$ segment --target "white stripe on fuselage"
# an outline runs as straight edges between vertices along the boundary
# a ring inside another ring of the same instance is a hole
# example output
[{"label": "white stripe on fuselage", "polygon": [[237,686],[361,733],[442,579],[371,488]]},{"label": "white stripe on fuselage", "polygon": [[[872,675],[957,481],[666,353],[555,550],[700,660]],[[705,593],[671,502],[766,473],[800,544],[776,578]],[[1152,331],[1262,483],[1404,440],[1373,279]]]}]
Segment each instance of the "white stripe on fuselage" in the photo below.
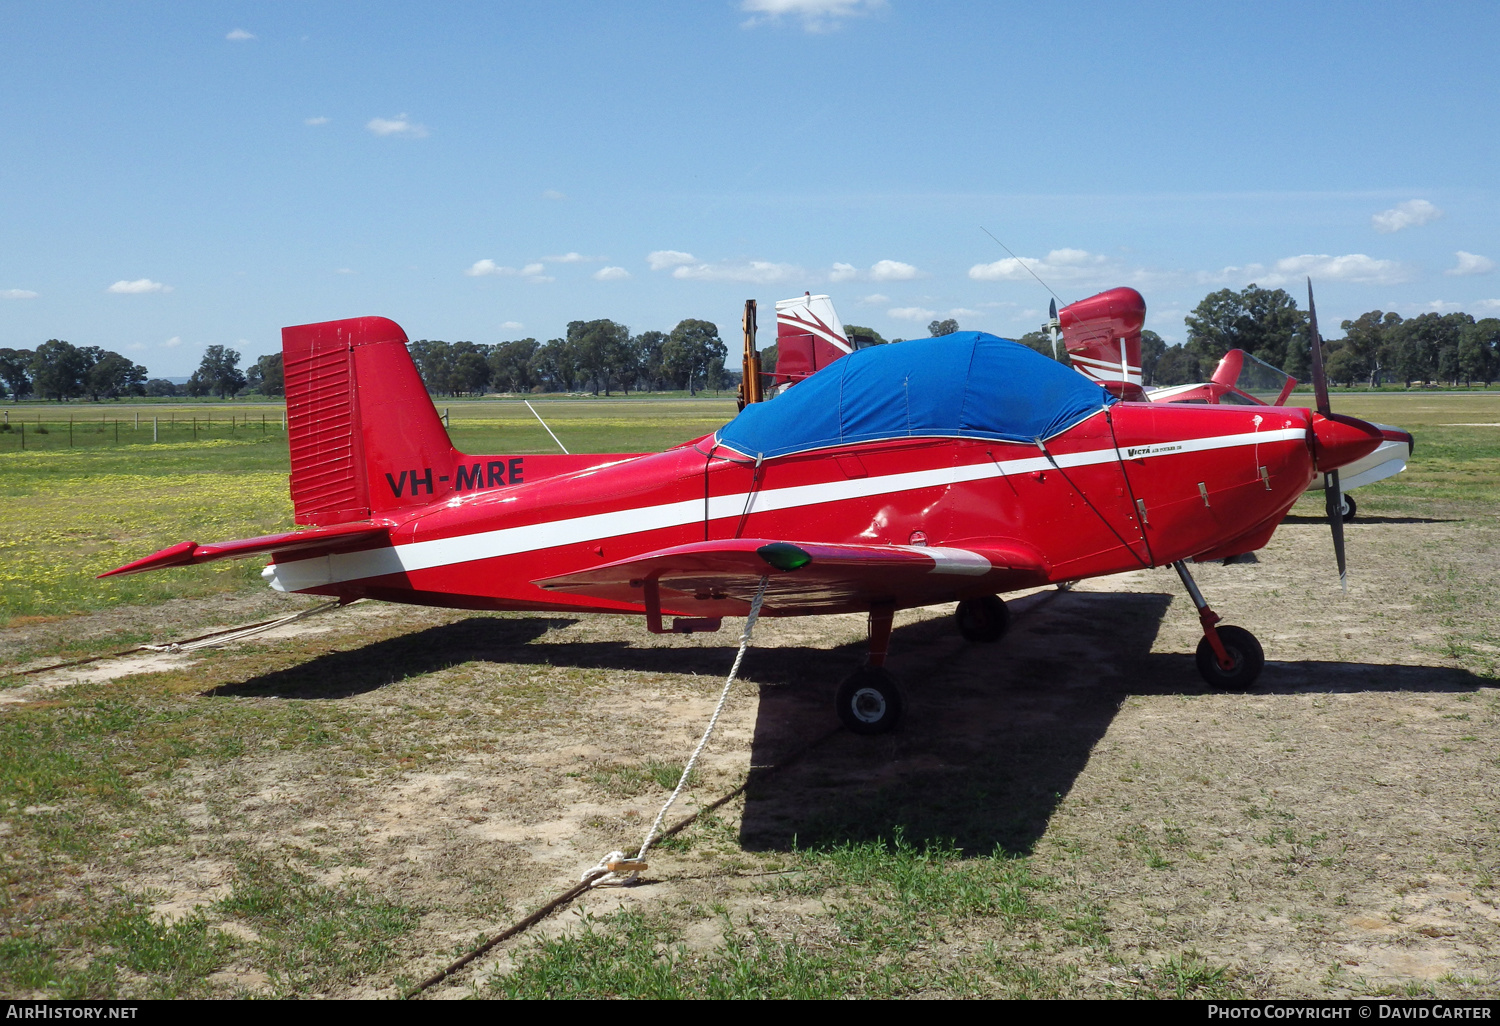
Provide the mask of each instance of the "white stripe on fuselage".
[{"label": "white stripe on fuselage", "polygon": [[[703,522],[704,500],[694,499],[379,548],[272,564],[262,574],[275,590],[292,591],[398,573],[415,571]],[[1116,461],[1117,449],[1110,448],[942,468],[710,497],[707,516],[711,520],[803,507],[917,489],[947,486],[1003,476],[1044,471],[1056,464],[1066,469]],[[1306,428],[1287,428],[1150,444],[1149,452],[1120,450],[1120,457],[1140,459],[1306,438]],[[958,559],[933,572],[965,573]]]}]

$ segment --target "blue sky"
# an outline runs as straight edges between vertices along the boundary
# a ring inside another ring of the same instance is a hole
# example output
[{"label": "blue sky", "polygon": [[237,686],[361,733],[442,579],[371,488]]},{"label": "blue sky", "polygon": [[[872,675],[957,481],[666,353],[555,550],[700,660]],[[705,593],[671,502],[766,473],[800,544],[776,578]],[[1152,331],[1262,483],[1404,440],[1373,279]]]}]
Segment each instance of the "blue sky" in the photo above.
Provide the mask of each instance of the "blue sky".
[{"label": "blue sky", "polygon": [[394,317],[412,337],[487,342],[561,335],[568,320],[612,317],[640,332],[696,316],[715,321],[733,347],[741,302],[827,291],[844,319],[896,336],[917,337],[934,316],[1012,337],[1038,326],[1049,295],[980,229],[988,228],[1068,302],[1123,283],[1146,295],[1149,327],[1180,342],[1183,315],[1214,288],[1282,284],[1300,300],[1310,272],[1326,331],[1370,308],[1500,315],[1499,4],[1487,3],[1024,4],[849,0],[700,0],[678,3],[560,3],[332,4],[302,3],[0,3],[0,346],[31,348],[51,337],[123,351],[158,376],[190,374],[208,344],[230,345],[249,357],[277,350],[282,325],[368,314]]}]

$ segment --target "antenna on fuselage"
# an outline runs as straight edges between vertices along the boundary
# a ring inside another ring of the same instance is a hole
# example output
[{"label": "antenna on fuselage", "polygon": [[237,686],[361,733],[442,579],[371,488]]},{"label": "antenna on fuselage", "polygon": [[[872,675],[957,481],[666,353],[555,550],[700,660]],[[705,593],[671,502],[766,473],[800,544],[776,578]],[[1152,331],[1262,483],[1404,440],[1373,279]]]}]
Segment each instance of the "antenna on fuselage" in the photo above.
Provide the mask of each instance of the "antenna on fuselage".
[{"label": "antenna on fuselage", "polygon": [[1024,260],[1020,258],[984,226],[980,225],[981,229],[986,234],[1002,248],[1040,284],[1057,300],[1061,299],[1030,267]]},{"label": "antenna on fuselage", "polygon": [[569,454],[568,451],[528,400],[522,400],[525,404],[563,452],[565,454]]}]

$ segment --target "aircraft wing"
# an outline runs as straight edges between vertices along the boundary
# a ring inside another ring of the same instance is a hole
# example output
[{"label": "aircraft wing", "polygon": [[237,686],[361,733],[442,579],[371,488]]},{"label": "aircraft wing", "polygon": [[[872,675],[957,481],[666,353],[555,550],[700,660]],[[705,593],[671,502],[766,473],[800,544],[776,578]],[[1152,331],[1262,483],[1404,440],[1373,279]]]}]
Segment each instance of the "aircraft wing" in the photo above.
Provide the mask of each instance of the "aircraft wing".
[{"label": "aircraft wing", "polygon": [[807,543],[757,539],[724,539],[677,546],[534,582],[545,590],[644,604],[646,580],[655,578],[664,611],[699,616],[745,615],[763,575],[769,578],[763,610],[768,615],[862,611],[877,603],[893,602],[903,608],[1047,584],[1048,569],[1041,557],[1018,546],[943,547]]},{"label": "aircraft wing", "polygon": [[106,577],[264,554],[297,553],[304,556],[363,548],[389,542],[389,524],[367,522],[308,528],[304,530],[204,545],[191,541],[182,542],[98,576]]}]

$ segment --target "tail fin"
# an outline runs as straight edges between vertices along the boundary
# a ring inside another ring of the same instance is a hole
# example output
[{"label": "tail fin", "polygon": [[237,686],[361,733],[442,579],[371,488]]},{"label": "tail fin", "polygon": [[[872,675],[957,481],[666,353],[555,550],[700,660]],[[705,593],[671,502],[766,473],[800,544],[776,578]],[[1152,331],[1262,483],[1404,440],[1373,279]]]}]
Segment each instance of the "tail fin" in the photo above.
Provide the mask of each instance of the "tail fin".
[{"label": "tail fin", "polygon": [[[406,349],[406,335],[398,325],[383,317],[366,317],[283,328],[283,347],[291,468],[291,491],[297,523],[323,526],[356,521],[404,507],[434,501],[433,468],[452,468],[455,451]],[[382,475],[404,486],[382,487]]]},{"label": "tail fin", "polygon": [[776,385],[790,384],[803,379],[854,350],[845,335],[828,295],[814,296],[810,294],[777,302],[777,361],[773,380]]},{"label": "tail fin", "polygon": [[1226,353],[1216,368],[1211,378],[1212,383],[1228,387],[1234,386],[1241,372],[1246,354],[1243,350],[1233,349]]},{"label": "tail fin", "polygon": [[1147,309],[1143,297],[1134,289],[1122,286],[1063,307],[1058,313],[1064,342],[1076,369],[1123,399],[1136,401],[1145,400],[1141,367],[1141,333]]}]

